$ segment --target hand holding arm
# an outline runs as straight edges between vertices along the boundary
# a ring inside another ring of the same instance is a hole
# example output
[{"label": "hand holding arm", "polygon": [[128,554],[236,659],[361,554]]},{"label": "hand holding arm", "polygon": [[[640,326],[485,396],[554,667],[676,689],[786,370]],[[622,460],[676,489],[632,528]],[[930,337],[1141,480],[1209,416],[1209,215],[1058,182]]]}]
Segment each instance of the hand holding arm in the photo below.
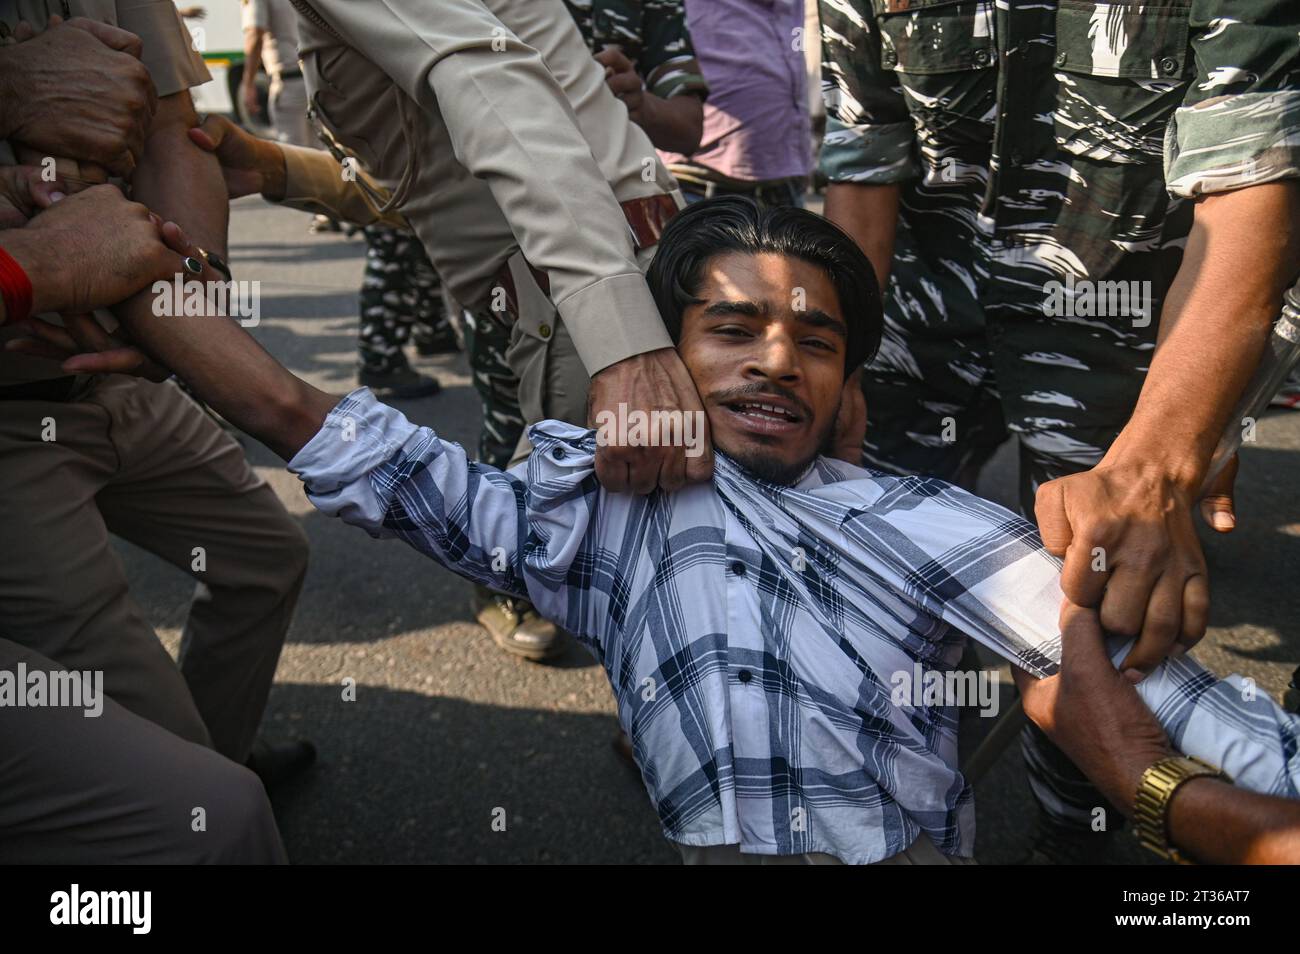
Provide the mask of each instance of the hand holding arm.
[{"label": "hand holding arm", "polygon": [[157,97],[147,69],[140,63],[141,45],[139,38],[127,31],[80,17],[64,22],[54,16],[48,29],[36,37],[0,48],[0,138],[13,140],[39,154],[97,163],[118,176],[129,177],[143,156],[145,136],[157,106]]},{"label": "hand holding arm", "polygon": [[[1045,546],[1065,561],[1061,584],[1068,598],[1079,605],[1100,606],[1101,622],[1107,631],[1140,637],[1125,665],[1148,673],[1176,642],[1190,648],[1205,632],[1209,598],[1205,562],[1191,519],[1213,449],[1227,424],[1226,418],[1257,364],[1285,290],[1294,279],[1300,255],[1300,185],[1294,179],[1201,198],[1183,261],[1165,302],[1157,349],[1132,418],[1100,463],[1091,470],[1040,486],[1035,510]],[[1228,520],[1215,529],[1232,529]]]},{"label": "hand holding arm", "polygon": [[[1013,667],[1027,715],[1053,740],[1124,815],[1131,815],[1142,774],[1154,763],[1173,753],[1164,731],[1130,682],[1115,669],[1109,657],[1096,611],[1065,603],[1061,613],[1062,661],[1059,675],[1040,680]],[[1201,778],[1181,784],[1170,801],[1167,826],[1171,844],[1200,861],[1219,864],[1300,862],[1300,803],[1243,790],[1217,780]]]},{"label": "hand holding arm", "polygon": [[36,215],[24,228],[4,230],[0,243],[28,274],[33,286],[33,312],[85,312],[117,303],[161,280],[168,280],[183,267],[182,257],[168,249],[160,235],[161,221],[140,204],[126,200],[116,187],[102,184],[64,199]]}]

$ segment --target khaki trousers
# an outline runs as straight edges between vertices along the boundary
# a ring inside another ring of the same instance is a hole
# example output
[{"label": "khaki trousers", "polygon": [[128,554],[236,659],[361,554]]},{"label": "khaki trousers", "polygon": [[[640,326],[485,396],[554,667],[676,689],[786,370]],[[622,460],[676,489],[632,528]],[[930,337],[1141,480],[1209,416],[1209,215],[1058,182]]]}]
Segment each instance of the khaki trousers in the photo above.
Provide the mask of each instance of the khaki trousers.
[{"label": "khaki trousers", "polygon": [[[285,863],[286,857],[266,793],[255,774],[208,748],[184,740],[107,699],[99,715],[87,719],[83,709],[64,706],[18,707],[0,706],[0,860],[0,864],[100,864]],[[63,667],[32,651],[0,637],[0,673],[59,672]]]},{"label": "khaki trousers", "polygon": [[[120,375],[94,379],[68,402],[0,400],[0,521],[6,545],[0,550],[0,617],[5,637],[72,670],[103,670],[106,694],[123,707],[192,742],[208,746],[242,764],[258,727],[307,564],[306,537],[269,487],[249,467],[240,446],[172,383],[152,384]],[[123,566],[109,543],[110,532],[136,544],[191,575],[198,584],[184,629],[178,669],[129,592]]]},{"label": "khaki trousers", "polygon": [[[542,292],[521,254],[517,252],[509,262],[519,309],[506,358],[511,370],[519,379],[519,407],[527,426],[548,418],[584,426],[588,425],[588,403],[590,380],[569,332],[549,298]],[[527,458],[532,449],[526,431],[520,438],[510,465],[515,466]],[[643,273],[647,270],[656,250],[656,246],[637,251],[637,261]]]}]

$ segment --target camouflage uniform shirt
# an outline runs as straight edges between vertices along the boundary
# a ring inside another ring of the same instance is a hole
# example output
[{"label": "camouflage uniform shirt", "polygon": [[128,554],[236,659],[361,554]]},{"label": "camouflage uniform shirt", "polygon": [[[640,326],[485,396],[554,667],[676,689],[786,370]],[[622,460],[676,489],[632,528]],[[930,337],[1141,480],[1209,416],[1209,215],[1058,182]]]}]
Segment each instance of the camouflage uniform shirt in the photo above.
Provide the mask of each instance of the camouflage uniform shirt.
[{"label": "camouflage uniform shirt", "polygon": [[1002,3],[941,0],[822,0],[823,84],[829,118],[821,167],[832,182],[902,185],[883,348],[868,372],[872,422],[866,457],[875,466],[952,476],[986,445],[1010,428],[1043,479],[1093,465],[1133,411],[1156,338],[1160,305],[1177,270],[1194,211],[1188,198],[1300,175],[1300,4],[1293,0],[1151,0],[1142,4],[1045,0]]}]

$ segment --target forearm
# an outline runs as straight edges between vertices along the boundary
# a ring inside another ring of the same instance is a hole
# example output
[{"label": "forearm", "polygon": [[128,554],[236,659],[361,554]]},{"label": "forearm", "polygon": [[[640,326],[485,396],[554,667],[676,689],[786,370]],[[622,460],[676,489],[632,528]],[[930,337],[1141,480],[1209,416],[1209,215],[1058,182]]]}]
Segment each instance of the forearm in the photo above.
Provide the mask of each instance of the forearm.
[{"label": "forearm", "polygon": [[703,132],[703,104],[697,95],[686,93],[665,99],[647,91],[642,98],[642,120],[640,124],[654,146],[659,149],[689,155],[698,150]]},{"label": "forearm", "polygon": [[145,146],[144,156],[133,178],[131,198],[143,204],[164,219],[177,223],[194,243],[205,249],[226,256],[229,202],[219,162],[188,139],[188,130],[199,123],[189,93],[185,91],[162,99]]},{"label": "forearm", "polygon": [[[151,287],[116,307],[115,314],[140,345],[189,383],[196,393],[235,425],[258,438],[287,459],[310,438],[336,400],[304,384],[282,367],[235,323],[219,315],[195,317],[159,317],[154,314],[155,294]],[[187,132],[197,121],[188,92],[163,99],[146,145],[145,155],[134,179],[132,197],[165,219],[177,223],[195,245],[226,256],[229,205],[218,161],[188,140]]]},{"label": "forearm", "polygon": [[1213,779],[1202,778],[1186,782],[1176,791],[1170,804],[1167,825],[1170,843],[1199,862],[1212,864],[1300,864],[1300,802],[1256,794]]},{"label": "forearm", "polygon": [[245,41],[244,48],[245,58],[241,80],[241,86],[250,87],[255,85],[257,75],[261,68],[261,53],[263,42],[264,31],[257,29],[245,30],[244,37]]},{"label": "forearm", "polygon": [[187,382],[197,396],[241,430],[261,441],[287,461],[316,434],[338,398],[306,384],[282,366],[234,321],[219,315],[197,316],[156,316],[150,313],[123,315],[123,324],[136,343]]},{"label": "forearm", "polygon": [[840,227],[854,239],[873,265],[882,294],[887,287],[894,249],[899,205],[900,188],[897,184],[871,185],[836,182],[828,185],[825,203],[825,217]]},{"label": "forearm", "polygon": [[1203,198],[1198,203],[1183,262],[1164,303],[1157,349],[1133,416],[1106,457],[1111,462],[1130,458],[1156,465],[1189,494],[1199,490],[1211,454],[1228,423],[1227,417],[1257,366],[1284,293],[1300,268],[1300,184],[1293,181],[1266,184]]}]

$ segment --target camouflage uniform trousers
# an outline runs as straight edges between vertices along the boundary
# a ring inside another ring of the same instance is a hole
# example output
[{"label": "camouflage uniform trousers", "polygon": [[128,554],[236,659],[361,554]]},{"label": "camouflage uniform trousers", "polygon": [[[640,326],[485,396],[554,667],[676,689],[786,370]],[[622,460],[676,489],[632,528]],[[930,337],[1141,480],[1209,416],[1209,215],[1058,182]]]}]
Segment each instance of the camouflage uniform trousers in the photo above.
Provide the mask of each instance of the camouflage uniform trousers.
[{"label": "camouflage uniform trousers", "polygon": [[479,396],[482,408],[482,419],[478,448],[478,460],[505,470],[509,466],[526,423],[520,407],[519,392],[519,379],[511,369],[506,359],[512,336],[512,324],[508,313],[493,311],[488,301],[476,309],[463,309],[461,323],[474,386]]},{"label": "camouflage uniform trousers", "polygon": [[[1072,0],[1068,3],[919,2],[903,0],[822,0],[823,80],[828,122],[819,164],[830,182],[899,186],[900,210],[883,345],[864,384],[869,416],[865,463],[895,472],[932,474],[967,484],[1009,431],[1021,449],[1021,504],[1029,516],[1038,483],[1095,466],[1132,412],[1155,344],[1161,306],[1180,264],[1196,196],[1300,176],[1300,107],[1292,0],[1238,0],[1232,5],[1165,0],[1134,4]],[[1087,822],[1102,797],[1037,733],[1025,745],[1031,783],[1043,809],[1058,821]],[[1087,280],[1089,290],[1116,283],[1141,293],[1143,309],[1044,309],[1052,282]]]},{"label": "camouflage uniform trousers", "polygon": [[440,347],[456,339],[443,308],[440,279],[418,239],[412,233],[382,226],[368,226],[363,230],[368,244],[365,271],[360,295],[359,362],[365,370],[382,373],[403,369],[409,364],[402,347],[410,340]]}]

